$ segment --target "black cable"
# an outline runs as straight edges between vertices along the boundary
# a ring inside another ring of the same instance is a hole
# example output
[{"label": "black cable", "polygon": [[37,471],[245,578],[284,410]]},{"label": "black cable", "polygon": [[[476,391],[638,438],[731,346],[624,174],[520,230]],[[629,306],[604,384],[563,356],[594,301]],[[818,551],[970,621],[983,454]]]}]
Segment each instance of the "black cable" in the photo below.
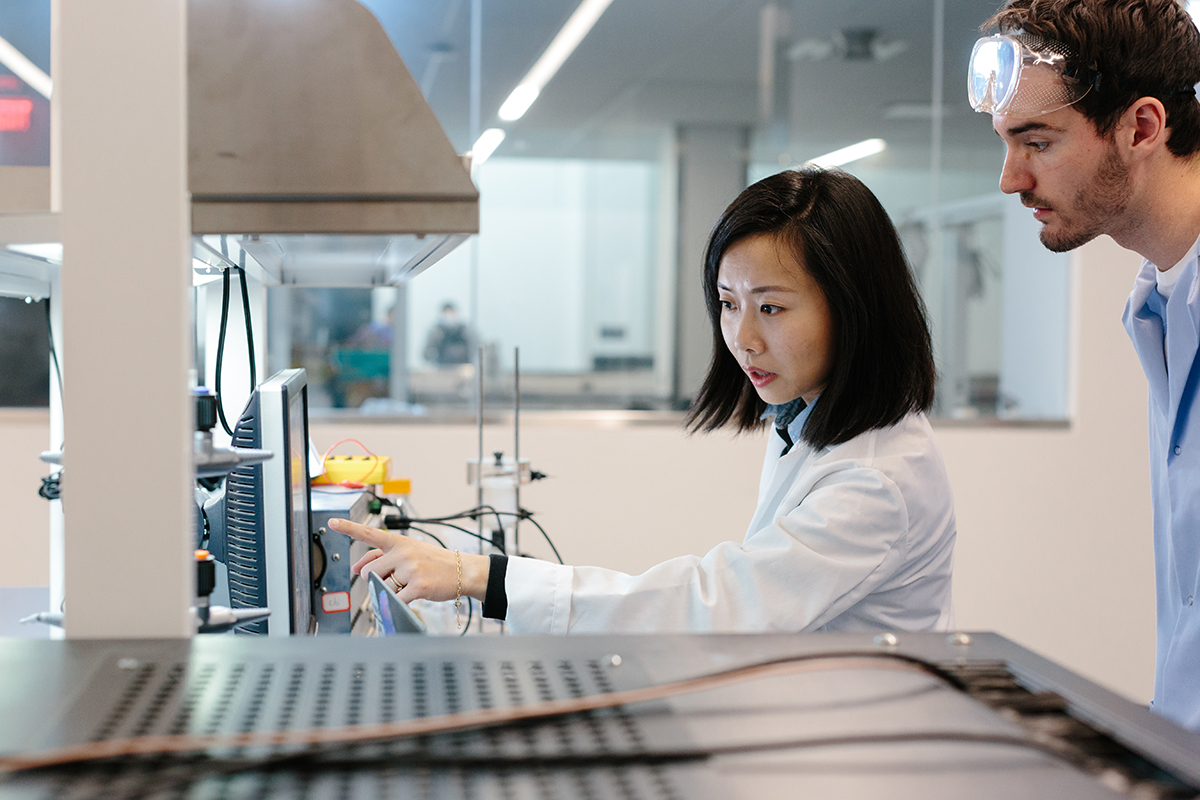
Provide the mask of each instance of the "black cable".
[{"label": "black cable", "polygon": [[[451,515],[441,517],[416,519],[413,520],[428,523],[444,522],[449,520],[470,519],[475,520],[483,512],[487,512],[495,515],[504,514],[513,514],[513,512],[499,512],[489,505],[479,506]],[[399,508],[393,501],[385,501],[394,507]],[[502,519],[501,521],[497,515],[497,523],[503,527]]]},{"label": "black cable", "polygon": [[[490,513],[496,517],[496,523],[500,530],[503,530],[504,525],[499,513],[495,508],[489,505],[481,505],[464,514],[461,518],[466,518],[475,521],[483,514]],[[491,541],[491,539],[486,539],[486,541]]]},{"label": "black cable", "polygon": [[[642,766],[706,760],[715,757],[826,747],[926,743],[967,743],[1006,746],[1035,751],[1064,761],[1084,771],[1089,766],[1086,756],[1067,745],[1011,734],[998,734],[963,731],[933,730],[817,737],[751,743],[677,748],[658,751],[641,751],[519,755],[511,756],[456,754],[436,754],[423,751],[370,758],[322,758],[320,753],[311,752],[286,756],[284,761],[271,762],[271,769],[278,769],[282,763],[297,771],[358,770],[378,768],[385,757],[387,766],[400,768],[516,770],[565,769]],[[356,745],[337,745],[329,749],[349,748]],[[234,770],[239,762],[227,762]]]},{"label": "black cable", "polygon": [[58,384],[58,392],[61,406],[63,400],[63,389],[62,372],[57,355],[53,329],[50,302],[50,298],[46,298],[45,303],[45,314],[50,352],[56,375]]},{"label": "black cable", "polygon": [[[657,696],[650,696],[635,700],[625,700],[623,704],[640,704],[679,695],[685,695],[714,688],[710,683],[723,677],[739,682],[764,677],[757,674],[774,666],[851,659],[890,661],[910,665],[934,677],[956,691],[967,693],[967,685],[946,668],[927,659],[899,652],[861,651],[850,650],[819,653],[804,653],[772,658],[664,684],[661,689],[688,684],[686,689]],[[237,771],[249,771],[288,762],[298,757],[308,759],[318,754],[317,748],[334,753],[361,745],[409,739],[413,737],[406,736],[373,734],[350,740],[320,744],[314,743],[299,756],[293,753],[248,764],[242,763]],[[20,772],[78,766],[89,763],[114,764],[134,762],[157,753],[150,752],[112,756],[84,756],[57,764],[31,765],[14,768],[5,764],[5,759],[0,756],[0,780]],[[588,714],[588,709],[551,709],[533,716],[471,724],[469,730],[480,731],[500,731],[558,720],[579,714]],[[469,729],[450,721],[456,715],[448,715],[441,729],[426,732],[420,736],[462,733]],[[647,686],[645,690],[628,690],[614,693],[618,695],[655,689]],[[523,704],[518,704],[512,710],[518,711]],[[165,751],[156,755],[168,756]]]},{"label": "black cable", "polygon": [[[532,512],[523,509],[518,512],[500,511],[491,506],[479,506],[463,512],[447,516],[430,518],[414,518],[404,517],[409,526],[413,523],[442,525],[462,532],[472,537],[495,545],[491,539],[458,525],[451,524],[449,520],[476,519],[481,512],[496,516],[498,524],[503,528],[500,516],[514,516],[531,522],[539,531],[546,541],[560,564],[566,564],[545,529],[534,519]],[[385,498],[380,498],[381,502],[400,510],[399,504]],[[503,552],[503,547],[498,548]]]},{"label": "black cable", "polygon": [[566,564],[557,550],[554,544],[542,526],[533,518],[532,514],[528,512],[524,512],[523,517],[535,526],[544,537],[560,564]]},{"label": "black cable", "polygon": [[210,524],[205,510],[202,504],[199,507],[203,522],[203,532],[198,549],[206,549],[210,538]]},{"label": "black cable", "polygon": [[412,530],[427,536],[436,542],[444,549],[450,550],[440,538],[429,532],[420,528],[414,526],[410,526]]},{"label": "black cable", "polygon": [[[461,532],[473,538],[478,539],[489,544],[494,544],[493,540],[488,537],[479,535],[479,534],[464,527],[447,522],[427,520],[412,520],[427,524],[434,524],[453,529]],[[503,547],[498,547],[501,551],[503,551]]]},{"label": "black cable", "polygon": [[458,636],[465,636],[469,629],[473,618],[473,609],[472,598],[468,597],[466,598],[468,609],[468,618],[466,624],[461,632]]},{"label": "black cable", "polygon": [[[451,517],[445,519],[468,518],[471,513],[475,513],[483,509],[490,509],[489,513],[499,516],[515,516],[521,519],[527,520],[535,526],[546,540],[554,554],[560,564],[565,564],[565,563],[552,541],[543,527],[533,518],[533,514],[527,510],[522,510],[518,512],[499,511],[489,506],[484,506],[462,515]],[[422,520],[429,523],[432,520]],[[474,537],[479,535],[471,533]]]},{"label": "black cable", "polygon": [[249,359],[250,389],[252,393],[257,388],[256,361],[247,278],[244,267],[245,263],[245,254],[243,250],[240,256],[240,264],[238,268],[240,280],[244,320]]},{"label": "black cable", "polygon": [[[1063,741],[1013,735],[958,731],[936,730],[859,734],[721,745],[703,748],[680,748],[622,753],[604,752],[593,754],[536,755],[507,758],[494,756],[440,755],[424,752],[409,754],[386,753],[370,758],[329,758],[359,747],[404,740],[411,737],[380,736],[307,747],[303,752],[277,755],[252,762],[178,756],[187,765],[187,773],[181,781],[168,779],[151,788],[156,792],[193,786],[205,780],[255,772],[347,770],[377,769],[382,765],[404,768],[408,759],[419,759],[410,765],[420,768],[457,767],[469,768],[536,769],[633,765],[691,761],[715,756],[838,746],[934,742],[986,744],[1038,751],[1089,773],[1094,765],[1086,755]],[[967,688],[958,677],[932,661],[900,653],[862,652],[841,652],[801,654],[762,661],[747,667],[763,667],[779,664],[852,658],[892,660],[917,666],[956,691],[965,692]],[[108,758],[91,758],[68,764],[24,767],[9,771],[0,780],[31,771],[73,770],[138,763],[146,755],[127,755]],[[549,723],[586,712],[564,711],[537,717],[475,726],[470,730],[498,732]],[[460,735],[466,730],[449,728],[421,736]],[[717,677],[723,673],[747,668],[741,667],[700,677]],[[705,691],[702,686],[689,691]]]},{"label": "black cable", "polygon": [[41,486],[38,490],[38,495],[47,500],[59,500],[61,497],[61,478],[62,470],[50,475],[41,478]]},{"label": "black cable", "polygon": [[[45,300],[45,315],[50,353],[57,380],[57,387],[60,405],[60,410],[65,404],[62,373],[57,353],[57,349],[54,336],[50,304],[51,300],[48,296]],[[42,484],[38,491],[39,496],[49,500],[61,500],[61,475],[62,471],[60,467],[57,472],[42,478]],[[58,449],[62,451],[64,443],[60,442]]]},{"label": "black cable", "polygon": [[229,308],[230,282],[229,269],[222,270],[222,307],[215,367],[215,391],[218,416],[224,431],[232,438],[233,430],[228,423],[223,409],[222,388],[222,370]]},{"label": "black cable", "polygon": [[[415,753],[378,755],[370,758],[329,758],[309,750],[249,763],[232,759],[191,760],[179,776],[168,776],[138,787],[141,791],[127,796],[131,798],[158,796],[171,792],[182,794],[204,781],[257,773],[274,774],[285,772],[309,776],[339,772],[345,774],[377,771],[384,768],[400,770],[547,770],[613,768],[681,764],[707,760],[713,757],[832,747],[930,743],[977,744],[1033,751],[1063,762],[1087,774],[1094,773],[1094,763],[1085,755],[1069,745],[1017,735],[938,730],[834,736],[709,747],[680,748],[655,752],[645,751],[577,753],[559,755],[483,756],[434,754],[423,750]],[[124,758],[98,763],[120,765]],[[345,749],[359,745],[338,745],[330,749]]]},{"label": "black cable", "polygon": [[[178,766],[175,775],[166,775],[155,782],[150,774],[136,793],[127,795],[131,800],[173,793],[185,794],[204,781],[234,778],[239,775],[291,773],[312,777],[336,772],[344,775],[388,769],[399,770],[467,770],[530,771],[662,766],[686,764],[716,757],[834,747],[932,743],[987,745],[1033,751],[1061,761],[1085,774],[1096,774],[1096,763],[1069,744],[1010,734],[938,730],[832,736],[709,747],[687,747],[658,751],[574,753],[557,755],[483,756],[434,754],[427,751],[401,754],[382,754],[367,758],[331,758],[313,750],[273,757],[254,762],[232,759],[192,759]],[[136,762],[131,758],[118,758],[95,763],[115,766]],[[325,749],[336,751],[362,746],[357,743],[336,745]]]}]

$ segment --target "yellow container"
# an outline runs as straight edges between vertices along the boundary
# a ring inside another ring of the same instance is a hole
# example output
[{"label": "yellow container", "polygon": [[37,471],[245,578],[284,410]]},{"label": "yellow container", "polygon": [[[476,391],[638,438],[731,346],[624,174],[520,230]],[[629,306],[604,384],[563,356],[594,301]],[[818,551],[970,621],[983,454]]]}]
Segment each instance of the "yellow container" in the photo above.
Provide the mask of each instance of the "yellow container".
[{"label": "yellow container", "polygon": [[355,455],[328,456],[324,462],[325,474],[314,479],[312,483],[316,485],[349,483],[381,485],[390,479],[391,458],[387,456]]},{"label": "yellow container", "polygon": [[385,481],[382,485],[382,494],[391,495],[397,494],[402,495],[408,495],[411,491],[411,480],[406,478],[395,478]]}]

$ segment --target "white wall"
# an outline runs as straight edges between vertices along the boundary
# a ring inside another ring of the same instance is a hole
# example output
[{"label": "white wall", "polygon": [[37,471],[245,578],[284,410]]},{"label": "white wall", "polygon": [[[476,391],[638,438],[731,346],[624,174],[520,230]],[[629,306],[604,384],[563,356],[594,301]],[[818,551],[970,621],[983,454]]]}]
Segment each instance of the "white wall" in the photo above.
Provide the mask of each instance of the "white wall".
[{"label": "white wall", "polygon": [[961,627],[995,629],[1135,698],[1148,701],[1152,693],[1154,645],[1154,582],[1146,423],[1146,383],[1119,318],[1140,259],[1104,238],[1083,248],[1072,256],[1071,385],[1073,420],[1069,430],[941,429],[938,433],[955,489],[960,535],[956,558],[956,603]]},{"label": "white wall", "polygon": [[49,473],[47,466],[38,460],[38,454],[50,448],[49,411],[42,409],[0,409],[0,586],[49,586],[49,502],[37,495],[41,477]]},{"label": "white wall", "polygon": [[[1138,261],[1105,238],[1074,255],[1072,332],[1075,356],[1072,386],[1077,399],[1071,429],[937,428],[956,495],[959,535],[956,556],[955,599],[960,628],[996,630],[1141,702],[1151,697],[1154,643],[1153,575],[1147,463],[1145,382],[1118,319]],[[529,416],[523,419],[522,453],[552,477],[525,490],[522,505],[535,511],[569,562],[596,564],[636,572],[677,553],[702,553],[723,538],[740,538],[753,509],[763,445],[761,437],[687,436],[674,427],[588,427]],[[394,474],[414,478],[414,501],[425,516],[453,512],[475,503],[465,480],[465,462],[477,449],[472,426],[315,423],[311,431],[319,450],[348,435],[395,459]],[[46,580],[45,504],[29,481],[42,472],[35,458],[49,437],[45,421],[30,422],[7,412],[0,414],[0,446],[5,456],[0,474],[0,507],[14,524],[0,527],[0,585],[37,584]],[[511,450],[510,429],[488,426],[485,448]],[[521,537],[531,551],[545,555],[530,527]]]}]

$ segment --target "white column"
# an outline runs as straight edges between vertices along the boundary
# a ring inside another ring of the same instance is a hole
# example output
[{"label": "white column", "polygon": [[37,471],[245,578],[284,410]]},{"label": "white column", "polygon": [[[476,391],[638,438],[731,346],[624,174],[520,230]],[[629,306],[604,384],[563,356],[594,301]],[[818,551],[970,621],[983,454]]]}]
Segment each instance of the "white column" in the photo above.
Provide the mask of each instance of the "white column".
[{"label": "white column", "polygon": [[677,398],[693,398],[703,381],[712,352],[713,336],[705,302],[702,276],[704,252],[710,232],[727,206],[745,187],[749,130],[743,126],[687,125],[679,128],[679,199],[677,229],[679,254],[677,293],[676,341],[677,352],[675,391]]},{"label": "white column", "polygon": [[61,94],[61,138],[64,360],[70,371],[64,378],[65,471],[64,476],[66,624],[68,638],[188,636],[188,609],[194,590],[190,555],[193,520],[190,500],[192,411],[188,396],[190,339],[186,114],[186,0],[61,0],[55,95]]},{"label": "white column", "polygon": [[[51,505],[49,530],[50,544],[49,585],[50,609],[57,611],[65,598],[65,557],[64,524],[61,501],[53,501]],[[50,207],[53,212],[61,212],[61,93],[53,92],[51,98],[51,137],[50,166],[51,174]],[[63,407],[61,401],[61,389],[52,365],[50,381],[50,439],[47,445],[47,450],[59,450],[63,442]],[[51,330],[61,363],[63,359],[62,341],[61,272],[51,286]],[[59,30],[62,0],[51,0],[51,79],[57,80],[61,52]],[[51,638],[63,638],[63,630],[53,626],[50,630]]]}]

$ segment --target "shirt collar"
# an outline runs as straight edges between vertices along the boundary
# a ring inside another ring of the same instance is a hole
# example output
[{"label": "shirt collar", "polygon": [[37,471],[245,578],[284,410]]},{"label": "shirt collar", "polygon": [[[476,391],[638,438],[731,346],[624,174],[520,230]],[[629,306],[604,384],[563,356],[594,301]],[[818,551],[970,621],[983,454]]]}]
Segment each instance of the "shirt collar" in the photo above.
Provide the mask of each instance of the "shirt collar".
[{"label": "shirt collar", "polygon": [[777,405],[769,405],[760,418],[774,417],[774,427],[786,429],[789,439],[793,442],[798,442],[802,440],[801,431],[819,397],[811,403],[807,403],[799,397],[791,401]]}]

